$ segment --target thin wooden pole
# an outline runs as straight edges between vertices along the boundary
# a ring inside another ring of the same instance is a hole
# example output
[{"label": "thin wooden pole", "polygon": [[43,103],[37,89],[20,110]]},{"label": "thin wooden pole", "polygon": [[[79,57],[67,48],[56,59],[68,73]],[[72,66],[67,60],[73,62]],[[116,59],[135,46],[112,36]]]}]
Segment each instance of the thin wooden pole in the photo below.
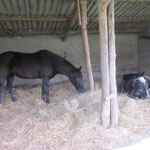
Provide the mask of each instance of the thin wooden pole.
[{"label": "thin wooden pole", "polygon": [[79,0],[77,0],[77,4],[78,14],[79,25],[81,25],[81,15],[80,4]]},{"label": "thin wooden pole", "polygon": [[81,20],[82,36],[84,50],[86,61],[87,74],[88,78],[88,82],[90,91],[93,91],[94,89],[94,82],[92,70],[91,64],[90,53],[89,48],[88,37],[86,25],[87,25],[87,18],[86,5],[86,1],[80,1],[81,7],[81,17],[82,15]]},{"label": "thin wooden pole", "polygon": [[111,125],[112,127],[116,127],[118,124],[118,109],[117,94],[116,77],[116,55],[115,38],[115,33],[114,16],[114,0],[112,0],[112,1],[109,6],[109,13],[108,11],[109,17],[108,16],[109,24],[109,66],[110,72],[109,70],[110,76],[110,94],[114,96],[112,98],[111,101]]},{"label": "thin wooden pole", "polygon": [[108,98],[110,94],[109,76],[109,72],[108,51],[108,42],[107,19],[107,9],[103,10],[101,9],[103,5],[103,2],[105,2],[105,0],[98,0],[98,5],[99,29],[99,37],[100,51],[101,57],[100,55],[101,61],[101,74],[102,92],[102,97],[101,120],[102,125],[104,128],[108,128],[110,124],[110,98]]}]

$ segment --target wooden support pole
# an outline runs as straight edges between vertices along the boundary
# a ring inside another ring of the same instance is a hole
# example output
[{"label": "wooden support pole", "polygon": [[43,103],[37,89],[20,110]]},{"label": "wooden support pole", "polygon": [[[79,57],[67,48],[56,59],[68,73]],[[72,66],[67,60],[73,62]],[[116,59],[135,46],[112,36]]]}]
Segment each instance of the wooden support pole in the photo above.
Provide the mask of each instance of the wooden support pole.
[{"label": "wooden support pole", "polygon": [[112,127],[116,127],[118,124],[118,107],[117,94],[116,77],[116,55],[115,38],[115,31],[114,10],[114,0],[112,0],[112,1],[109,6],[108,16],[109,26],[109,65],[110,81],[110,92],[111,96],[113,93],[113,97],[111,99],[111,106],[110,110],[111,110],[110,116],[111,120],[111,125]]},{"label": "wooden support pole", "polygon": [[103,10],[107,9],[107,8],[109,4],[112,0],[106,0],[104,4],[101,9]]},{"label": "wooden support pole", "polygon": [[104,128],[108,128],[110,124],[110,98],[108,98],[110,94],[109,76],[109,72],[108,51],[108,39],[107,22],[107,11],[106,9],[104,10],[101,9],[105,1],[103,0],[98,0],[98,8],[99,26],[99,37],[100,43],[99,41],[100,46],[100,50],[101,66],[101,74],[102,92],[102,97],[101,120],[102,125]]},{"label": "wooden support pole", "polygon": [[92,70],[90,56],[89,45],[88,40],[87,27],[86,29],[87,21],[87,17],[86,6],[86,2],[85,0],[83,1],[84,0],[80,1],[81,7],[81,17],[82,15],[81,20],[82,37],[84,50],[86,62],[87,74],[88,78],[88,82],[90,91],[93,91],[94,89],[94,82]]}]

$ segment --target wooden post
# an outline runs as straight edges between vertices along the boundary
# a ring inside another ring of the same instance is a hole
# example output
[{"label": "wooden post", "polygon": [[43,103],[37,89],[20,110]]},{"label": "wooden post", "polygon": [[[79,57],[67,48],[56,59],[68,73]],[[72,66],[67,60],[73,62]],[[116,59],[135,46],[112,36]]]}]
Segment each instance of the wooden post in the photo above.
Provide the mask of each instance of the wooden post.
[{"label": "wooden post", "polygon": [[89,45],[88,40],[87,27],[86,29],[87,21],[87,13],[86,6],[86,2],[87,1],[84,0],[80,1],[81,7],[81,20],[82,36],[83,44],[85,56],[86,61],[86,65],[88,78],[88,82],[90,91],[93,91],[94,89],[94,82],[92,70],[90,56]]},{"label": "wooden post", "polygon": [[102,10],[101,8],[102,8],[105,1],[106,0],[98,0],[98,6],[99,24],[99,37],[100,43],[99,41],[100,47],[100,51],[101,57],[100,55],[101,61],[101,74],[102,92],[102,106],[101,121],[102,125],[104,128],[108,128],[110,124],[110,99],[109,97],[110,93],[109,76],[109,72],[108,51],[108,42],[107,19],[107,9]]},{"label": "wooden post", "polygon": [[116,55],[115,38],[115,33],[114,16],[114,0],[112,0],[109,6],[109,14],[108,12],[109,16],[108,18],[109,22],[109,63],[110,61],[109,65],[110,79],[110,94],[114,95],[113,96],[111,100],[111,125],[112,127],[116,127],[118,124],[118,109],[117,94],[116,77]]}]

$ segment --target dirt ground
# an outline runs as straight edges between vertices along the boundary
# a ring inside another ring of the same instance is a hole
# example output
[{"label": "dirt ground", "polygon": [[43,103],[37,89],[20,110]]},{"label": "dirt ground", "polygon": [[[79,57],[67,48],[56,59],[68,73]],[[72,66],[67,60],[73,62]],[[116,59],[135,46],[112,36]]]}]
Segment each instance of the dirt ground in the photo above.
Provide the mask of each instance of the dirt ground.
[{"label": "dirt ground", "polygon": [[128,98],[127,96],[122,94],[118,96],[119,106],[119,126],[116,128],[107,129],[103,129],[100,125],[100,112],[101,92],[99,84],[99,80],[96,80],[96,91],[91,93],[87,92],[83,94],[78,94],[75,89],[69,81],[65,81],[56,84],[52,84],[50,88],[50,97],[51,103],[49,104],[44,103],[41,99],[41,85],[33,86],[24,85],[22,86],[17,86],[13,88],[14,94],[18,100],[17,102],[13,103],[10,99],[9,95],[4,89],[3,93],[3,98],[4,104],[0,106],[0,150],[107,150],[114,149],[130,145],[139,142],[144,139],[150,138],[150,99],[144,100],[136,100]]}]

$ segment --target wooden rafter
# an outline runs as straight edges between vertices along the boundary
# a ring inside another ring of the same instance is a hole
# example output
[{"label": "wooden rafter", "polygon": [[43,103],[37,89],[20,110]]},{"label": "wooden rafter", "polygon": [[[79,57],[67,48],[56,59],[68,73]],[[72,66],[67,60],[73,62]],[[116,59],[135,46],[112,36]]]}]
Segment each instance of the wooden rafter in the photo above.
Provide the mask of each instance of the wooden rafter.
[{"label": "wooden rafter", "polygon": [[[75,22],[75,19],[79,19],[75,16],[77,15],[76,12],[76,10],[72,17],[49,17],[33,16],[35,17],[29,16],[0,16],[0,21],[58,21],[62,22],[66,21],[70,21],[70,23],[71,25],[74,20]],[[150,22],[150,17],[115,17],[115,22]],[[98,18],[96,17],[89,17],[87,18],[89,22],[98,22]]]},{"label": "wooden rafter", "polygon": [[[59,34],[64,34],[65,30],[20,30],[18,31],[14,31],[13,36],[17,36],[28,35],[44,35]],[[117,32],[115,33],[144,33],[147,31],[144,29],[120,29],[115,31]],[[99,31],[97,30],[88,30],[88,33],[91,34],[98,34]],[[80,30],[76,31],[72,31],[72,30],[67,34],[81,34],[81,31]],[[8,36],[8,32],[4,31],[0,31],[0,36]]]},{"label": "wooden rafter", "polygon": [[117,17],[115,18],[116,22],[149,22],[150,21],[150,17]]},{"label": "wooden rafter", "polygon": [[[115,22],[150,22],[150,17],[115,17]],[[88,21],[93,22],[98,22],[98,18],[96,17],[88,17]]]},{"label": "wooden rafter", "polygon": [[50,17],[36,16],[2,16],[1,14],[0,19],[0,21],[67,21],[71,19],[71,17]]},{"label": "wooden rafter", "polygon": [[[115,0],[115,2],[150,2],[150,0]],[[86,1],[93,2],[98,0],[88,0]]]}]

